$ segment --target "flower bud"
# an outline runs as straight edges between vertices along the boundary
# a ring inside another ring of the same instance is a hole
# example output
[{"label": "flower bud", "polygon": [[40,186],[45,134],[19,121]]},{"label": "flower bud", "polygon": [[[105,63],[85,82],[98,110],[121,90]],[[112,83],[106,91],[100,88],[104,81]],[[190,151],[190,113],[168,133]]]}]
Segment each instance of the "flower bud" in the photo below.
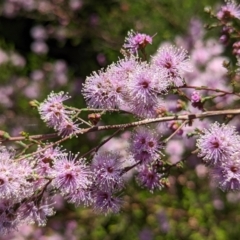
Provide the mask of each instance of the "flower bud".
[{"label": "flower bud", "polygon": [[183,101],[179,99],[177,101],[177,106],[176,107],[177,111],[182,111],[180,110],[186,109],[186,103]]},{"label": "flower bud", "polygon": [[88,115],[88,120],[94,125],[96,125],[99,121],[101,118],[101,114],[97,113],[92,113]]}]

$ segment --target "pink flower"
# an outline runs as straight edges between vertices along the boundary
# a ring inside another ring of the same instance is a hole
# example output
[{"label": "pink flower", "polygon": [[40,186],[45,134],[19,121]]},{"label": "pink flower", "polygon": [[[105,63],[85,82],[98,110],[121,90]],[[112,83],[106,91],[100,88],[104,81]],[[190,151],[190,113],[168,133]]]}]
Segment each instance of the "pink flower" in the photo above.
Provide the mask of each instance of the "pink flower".
[{"label": "pink flower", "polygon": [[145,128],[141,127],[143,128],[136,129],[138,130],[133,134],[132,141],[130,149],[136,162],[141,161],[141,163],[148,163],[153,161],[161,157],[159,154],[159,151],[161,147],[160,143],[159,138],[155,132],[149,129]]},{"label": "pink flower", "polygon": [[200,101],[201,101],[201,97],[197,91],[194,91],[191,96],[191,101],[192,103],[196,103]]},{"label": "pink flower", "polygon": [[114,196],[112,192],[110,191],[96,191],[94,194],[94,209],[98,212],[105,213],[103,214],[114,213],[118,213],[122,204],[122,200],[118,197]]},{"label": "pink flower", "polygon": [[143,186],[147,188],[152,192],[156,189],[162,190],[163,185],[160,180],[162,179],[162,174],[158,173],[156,169],[152,166],[151,166],[144,165],[140,167],[137,178],[137,182],[138,182],[140,186]]},{"label": "pink flower", "polygon": [[217,17],[219,20],[223,20],[231,18],[235,18],[240,19],[240,6],[235,3],[235,1],[231,0],[226,0],[226,5],[222,6],[220,11],[217,13]]},{"label": "pink flower", "polygon": [[88,105],[88,106],[96,108],[107,108],[105,109],[115,108],[117,104],[117,97],[118,93],[116,92],[113,84],[111,79],[114,77],[108,72],[98,71],[100,72],[94,72],[91,76],[86,78],[85,84],[83,84],[83,90],[82,92],[85,99]]},{"label": "pink flower", "polygon": [[128,49],[133,54],[137,54],[138,50],[143,49],[145,48],[147,44],[152,44],[152,37],[146,34],[140,33],[135,33],[132,29],[130,32],[129,30],[127,37],[125,38],[125,42],[123,46],[123,48]]},{"label": "pink flower", "polygon": [[165,70],[167,74],[169,80],[175,84],[177,86],[179,86],[183,84],[183,77],[186,72],[191,72],[192,68],[189,57],[186,51],[182,49],[179,49],[174,46],[171,46],[167,47],[162,47],[158,49],[157,53],[152,59],[152,64],[153,66],[162,70]]},{"label": "pink flower", "polygon": [[167,87],[169,86],[169,82],[167,80],[165,72],[158,69],[154,69],[149,66],[150,65],[144,64],[139,64],[135,71],[130,75],[130,78],[128,83],[127,84],[127,89],[130,101],[132,101],[134,106],[138,103],[143,104],[145,104],[149,102],[156,101],[157,103],[158,94],[164,93],[167,92]]},{"label": "pink flower", "polygon": [[63,92],[57,93],[52,92],[45,101],[41,103],[38,109],[42,119],[46,122],[48,126],[53,127],[60,124],[62,120],[68,119],[68,116],[70,112],[68,110],[67,111],[63,105],[63,101],[64,101],[70,98],[68,95]]},{"label": "pink flower", "polygon": [[40,201],[34,200],[36,201],[27,202],[23,202],[20,207],[18,211],[19,211],[20,219],[23,221],[29,223],[27,224],[36,223],[40,226],[45,226],[47,221],[47,216],[51,216],[55,214],[54,210],[53,209],[53,203],[49,203],[49,199],[47,199],[46,197]]},{"label": "pink flower", "polygon": [[124,184],[121,174],[121,170],[122,170],[121,166],[122,162],[120,161],[121,157],[118,153],[108,152],[100,152],[96,154],[95,154],[93,159],[92,162],[92,166],[94,178],[94,184],[97,188],[102,190],[103,191],[110,191],[123,188]]},{"label": "pink flower", "polygon": [[223,191],[236,190],[240,190],[240,153],[238,152],[237,152],[231,156],[227,161],[214,167],[210,173],[215,181]]},{"label": "pink flower", "polygon": [[204,128],[203,133],[197,141],[197,146],[199,150],[198,156],[203,158],[203,159],[207,164],[214,165],[221,164],[222,162],[226,162],[232,154],[236,152],[239,146],[240,140],[239,136],[237,133],[235,128],[231,126],[225,125],[224,124],[220,125],[219,123],[215,122],[209,129],[205,129]]},{"label": "pink flower", "polygon": [[80,130],[77,123],[72,120],[72,117],[74,113],[74,111],[68,109],[63,105],[63,101],[64,101],[70,98],[68,95],[63,92],[58,93],[54,93],[52,92],[44,102],[42,102],[38,108],[38,110],[43,121],[45,121],[49,127],[53,127],[59,134],[59,135],[66,136],[73,135],[77,133]]},{"label": "pink flower", "polygon": [[65,156],[67,155],[63,155],[58,157],[58,158],[54,163],[52,169],[52,173],[51,173],[54,179],[53,178],[52,185],[53,187],[59,189],[63,195],[73,194],[77,191],[83,189],[83,191],[88,188],[91,184],[92,183],[91,179],[92,175],[90,170],[88,166],[85,164],[83,159],[77,159],[77,155],[73,156],[74,155]]}]

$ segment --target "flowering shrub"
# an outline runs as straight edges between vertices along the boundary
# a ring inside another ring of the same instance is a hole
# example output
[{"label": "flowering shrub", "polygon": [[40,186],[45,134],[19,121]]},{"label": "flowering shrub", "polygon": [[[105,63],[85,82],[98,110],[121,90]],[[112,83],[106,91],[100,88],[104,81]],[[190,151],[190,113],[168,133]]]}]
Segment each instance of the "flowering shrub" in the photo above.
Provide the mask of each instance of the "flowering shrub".
[{"label": "flowering shrub", "polygon": [[[29,104],[37,110],[41,118],[55,133],[35,135],[23,131],[20,136],[12,136],[7,132],[1,130],[0,163],[0,234],[8,234],[24,223],[30,224],[35,223],[39,226],[46,226],[47,218],[55,213],[55,198],[60,195],[68,202],[77,206],[85,206],[105,215],[119,212],[124,204],[123,194],[133,176],[140,187],[148,189],[151,193],[168,187],[171,183],[172,172],[194,155],[199,157],[208,169],[213,182],[224,191],[240,190],[239,151],[240,136],[238,130],[239,124],[233,121],[238,118],[240,110],[236,107],[239,101],[239,64],[238,42],[234,39],[239,36],[239,26],[240,6],[229,0],[216,12],[210,9],[206,9],[222,29],[221,43],[231,43],[233,55],[237,57],[231,61],[218,55],[223,52],[223,46],[213,40],[206,41],[206,46],[200,41],[203,36],[199,30],[198,39],[190,29],[188,41],[178,38],[175,45],[167,44],[162,45],[153,56],[147,56],[146,48],[154,41],[154,36],[129,30],[121,51],[124,57],[87,77],[81,89],[88,108],[79,108],[66,105],[71,96],[63,91],[50,93],[44,102],[33,100]],[[115,132],[87,152],[74,154],[63,148],[61,144],[84,134],[116,129]],[[105,146],[116,139],[116,135],[123,131],[133,129],[129,136],[125,154]],[[106,126],[101,120],[110,113],[128,116],[131,121],[123,123],[115,122]],[[48,37],[40,26],[32,31],[31,35],[41,41]],[[47,48],[31,45],[32,50],[39,54],[47,51]],[[10,142],[17,142],[21,148],[15,149],[3,145]],[[10,3],[18,9],[14,14],[27,6],[22,3]],[[34,72],[33,79],[42,79],[42,72]],[[38,5],[28,6],[29,11],[42,8]],[[183,149],[190,153],[183,158]],[[201,24],[195,20],[195,24],[201,29]],[[182,42],[184,47],[178,47]],[[205,72],[200,70],[205,67]],[[161,219],[165,217],[163,212]],[[217,25],[213,24],[209,28]]]}]

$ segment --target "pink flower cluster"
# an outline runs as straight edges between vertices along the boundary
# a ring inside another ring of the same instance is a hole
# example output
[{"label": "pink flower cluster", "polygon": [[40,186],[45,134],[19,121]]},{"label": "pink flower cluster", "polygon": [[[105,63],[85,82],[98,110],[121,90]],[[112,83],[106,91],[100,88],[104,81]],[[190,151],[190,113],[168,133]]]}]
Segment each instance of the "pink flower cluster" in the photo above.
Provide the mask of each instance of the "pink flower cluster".
[{"label": "pink flower cluster", "polygon": [[[197,136],[198,155],[211,170],[211,176],[221,189],[226,191],[240,189],[240,153],[238,149],[240,142],[240,137],[235,127],[217,123],[211,124],[209,128],[203,128],[203,123],[194,115],[205,111],[202,100],[211,99],[211,103],[217,103],[220,96],[223,106],[229,99],[225,95],[235,94],[229,86],[229,92],[220,90],[215,88],[227,89],[227,84],[225,80],[226,69],[222,67],[223,58],[218,56],[224,50],[216,41],[210,40],[203,42],[203,33],[200,22],[195,21],[198,31],[190,30],[190,35],[187,42],[183,39],[177,40],[184,42],[191,55],[192,64],[186,50],[173,45],[160,46],[155,55],[151,57],[150,61],[144,61],[138,56],[139,49],[143,53],[146,46],[152,43],[152,37],[145,34],[130,31],[123,46],[125,54],[123,58],[86,78],[82,91],[88,107],[94,108],[93,112],[112,110],[131,114],[135,117],[146,118],[164,117],[168,124],[153,128],[140,126],[145,120],[132,126],[136,127],[131,136],[127,152],[124,156],[117,151],[111,151],[94,148],[95,152],[89,164],[85,158],[67,152],[54,144],[38,142],[39,146],[34,154],[19,156],[4,147],[0,147],[0,233],[7,233],[24,223],[36,223],[40,226],[46,225],[47,217],[54,214],[56,207],[52,196],[59,194],[68,202],[77,205],[91,206],[95,210],[104,214],[113,213],[118,213],[123,203],[121,195],[127,183],[126,173],[133,169],[138,184],[152,192],[163,188],[167,183],[166,179],[172,167],[178,164],[182,157],[184,144],[189,148],[196,144],[186,138],[187,134]],[[61,141],[65,140],[82,133],[79,122],[87,124],[87,131],[98,129],[97,122],[93,124],[78,117],[82,110],[67,106],[63,103],[70,98],[68,94],[52,92],[42,103],[35,102],[42,120],[62,137]],[[43,47],[48,35],[44,28],[36,26],[31,33],[35,43],[30,47],[37,53],[46,53],[47,49]],[[224,23],[230,18],[240,18],[238,5],[228,1],[226,6],[222,7],[217,16],[220,21]],[[52,68],[54,73],[64,75],[67,68],[65,62],[59,60]],[[32,79],[37,82],[44,78],[44,74],[39,68],[30,74]],[[159,130],[162,126],[167,136],[163,141]],[[234,46],[236,55],[238,55],[239,45],[237,41]],[[214,90],[222,95],[211,96],[209,92]],[[162,150],[166,146],[166,152],[169,156],[165,157]],[[178,113],[183,113],[185,118],[179,118]],[[41,42],[42,48],[33,45]],[[34,139],[25,138],[30,141],[35,144]],[[67,82],[64,76],[62,82]]]},{"label": "pink flower cluster", "polygon": [[163,146],[159,138],[159,135],[153,130],[141,127],[137,129],[133,135],[131,141],[130,152],[133,156],[134,161],[141,164],[136,168],[137,174],[137,181],[139,185],[148,189],[152,192],[157,189],[162,189],[163,185],[161,181],[165,176],[159,172],[159,168],[162,164],[161,159],[161,153],[160,149],[164,147]]},{"label": "pink flower cluster", "polygon": [[63,101],[64,101],[70,98],[70,97],[62,92],[56,94],[52,92],[48,97],[49,98],[39,105],[39,112],[43,121],[45,121],[48,126],[54,128],[59,134],[60,135],[64,136],[73,135],[77,133],[80,130],[78,125],[75,121],[74,123],[73,117],[75,112],[73,110],[69,109],[68,109],[63,105]]},{"label": "pink flower cluster", "polygon": [[240,136],[234,127],[222,124],[216,122],[211,125],[209,129],[204,129],[202,134],[197,141],[197,146],[199,150],[198,156],[203,158],[204,162],[208,165],[212,167],[211,174],[212,177],[222,190],[226,191],[233,190],[240,190],[240,155],[238,147],[240,143]]},{"label": "pink flower cluster", "polygon": [[162,96],[168,92],[168,88],[172,85],[179,86],[184,83],[183,78],[184,73],[191,71],[191,64],[186,52],[173,46],[160,48],[150,63],[142,62],[138,57],[132,56],[127,56],[116,63],[111,64],[105,71],[94,72],[91,76],[86,78],[82,93],[89,107],[109,109],[115,108],[130,112],[140,117],[156,117],[158,113],[158,109],[164,105],[162,101]]},{"label": "pink flower cluster", "polygon": [[92,183],[92,173],[89,166],[84,161],[84,159],[79,158],[62,150],[58,147],[54,148],[49,148],[39,147],[38,150],[39,154],[34,158],[27,158],[18,161],[14,159],[14,153],[4,147],[0,147],[0,188],[1,192],[0,197],[0,234],[6,234],[17,228],[20,224],[29,223],[27,224],[36,223],[40,226],[44,226],[46,223],[46,217],[55,214],[53,209],[55,204],[49,194],[50,191],[55,191],[62,194],[66,198],[77,204],[80,201],[86,205],[89,198],[90,187]]}]

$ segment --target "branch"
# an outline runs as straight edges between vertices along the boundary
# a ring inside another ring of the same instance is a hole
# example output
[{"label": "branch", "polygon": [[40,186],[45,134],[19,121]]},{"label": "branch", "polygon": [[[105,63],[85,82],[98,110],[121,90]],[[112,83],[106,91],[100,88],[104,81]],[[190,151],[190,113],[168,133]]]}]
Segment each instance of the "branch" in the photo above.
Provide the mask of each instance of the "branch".
[{"label": "branch", "polygon": [[[229,110],[224,110],[208,111],[195,114],[187,114],[168,116],[156,118],[152,118],[146,119],[143,120],[130,123],[99,126],[95,126],[87,128],[80,129],[76,134],[77,135],[84,134],[90,132],[102,131],[106,130],[115,129],[124,129],[154,123],[165,122],[175,120],[185,120],[190,121],[194,119],[203,118],[214,116],[225,115],[236,115],[240,114],[240,109],[227,109]],[[51,134],[37,135],[28,136],[30,137],[27,139],[44,140],[59,137],[56,132]],[[10,137],[0,141],[19,141],[26,140],[26,137],[22,136],[18,136],[16,137]],[[72,137],[73,136],[68,136],[58,141],[59,142],[61,142],[68,139]]]},{"label": "branch", "polygon": [[[97,126],[96,126],[89,128],[82,129],[76,134],[84,134],[90,132],[100,131],[112,129],[124,129],[153,123],[170,121],[175,120],[185,120],[192,121],[193,119],[202,118],[221,115],[235,115],[240,114],[240,109],[231,109],[229,110],[208,111],[196,114],[187,114],[170,116],[157,118],[147,119],[140,121],[130,123],[113,125]],[[44,148],[41,149],[26,156],[23,156],[15,160],[20,161],[24,159],[29,156],[33,156],[48,149],[49,148],[56,146],[72,137],[71,135],[66,137],[65,137],[53,143],[48,145]],[[10,138],[5,141],[15,141],[16,138],[19,140],[23,140],[26,138],[24,137],[10,137]],[[46,139],[46,136],[42,135],[36,135],[34,136],[30,136],[29,138],[37,139],[37,137],[43,138]],[[53,134],[49,137],[54,137],[58,135],[54,134]]]},{"label": "branch", "polygon": [[28,141],[35,140],[45,140],[53,138],[56,138],[60,136],[56,133],[51,133],[49,134],[43,134],[28,136],[30,137],[23,136],[9,137],[4,139],[0,139],[0,142],[13,141],[17,141],[30,140]]},{"label": "branch", "polygon": [[152,118],[139,121],[130,123],[122,124],[111,125],[99,126],[95,126],[91,128],[83,129],[78,133],[83,134],[84,134],[88,132],[108,130],[111,129],[117,129],[121,128],[123,129],[130,128],[142,125],[150,124],[152,123],[165,122],[175,120],[183,120],[192,121],[193,119],[204,118],[213,116],[226,115],[235,115],[240,114],[240,109],[228,109],[230,110],[226,110],[208,111],[204,112],[195,114],[186,114],[170,116],[156,118]]},{"label": "branch", "polygon": [[230,92],[223,90],[211,88],[209,88],[205,86],[196,86],[182,85],[184,86],[176,87],[172,87],[172,89],[187,88],[191,89],[200,90],[212,91],[227,94],[225,95],[229,94],[232,94],[236,96],[240,97],[240,94],[234,92]]},{"label": "branch", "polygon": [[119,129],[116,131],[110,136],[102,142],[97,146],[93,148],[92,149],[85,153],[81,156],[79,157],[82,158],[83,158],[89,154],[93,152],[94,152],[96,153],[99,149],[101,147],[106,143],[112,138],[118,134],[122,129]]},{"label": "branch", "polygon": [[163,141],[165,142],[163,143],[167,143],[172,137],[176,135],[181,128],[189,121],[187,120],[185,120],[171,135]]}]

